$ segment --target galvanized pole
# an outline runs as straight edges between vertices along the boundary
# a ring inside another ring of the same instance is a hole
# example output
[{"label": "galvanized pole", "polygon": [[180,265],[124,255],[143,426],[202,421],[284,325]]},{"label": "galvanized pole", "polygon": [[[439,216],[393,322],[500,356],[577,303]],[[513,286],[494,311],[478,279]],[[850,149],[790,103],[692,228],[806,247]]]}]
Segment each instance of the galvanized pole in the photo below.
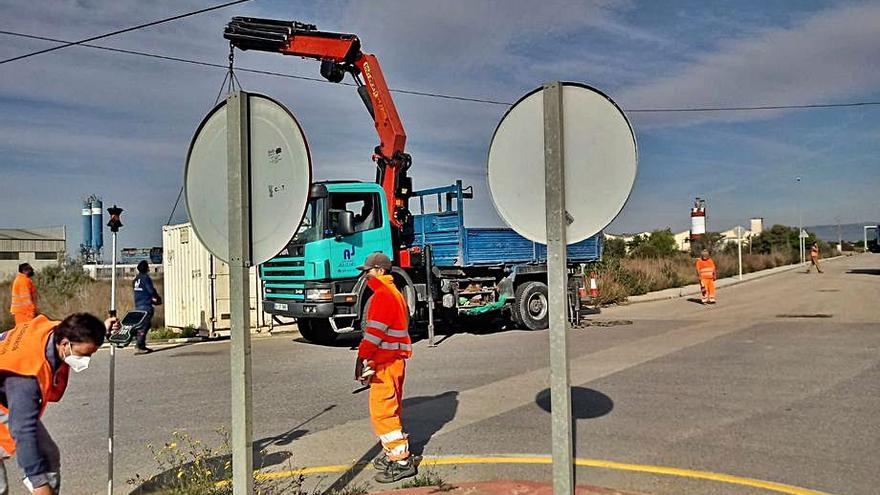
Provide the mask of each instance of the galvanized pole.
[{"label": "galvanized pole", "polygon": [[435,306],[434,305],[433,280],[432,282],[433,274],[433,253],[431,245],[426,245],[424,250],[426,273],[426,277],[428,300],[428,335],[429,347],[436,347],[435,338],[434,313]]},{"label": "galvanized pole", "polygon": [[796,198],[797,202],[798,222],[798,231],[799,253],[800,262],[802,265],[805,261],[804,251],[803,240],[801,236],[803,229],[803,225],[801,208],[800,201],[800,186],[801,178],[796,176]]},{"label": "galvanized pole", "polygon": [[[115,427],[114,423],[115,411],[115,346],[111,341],[109,350],[110,356],[109,370],[108,421],[108,470],[107,495],[113,495],[114,461],[114,433]],[[115,318],[116,314],[116,295],[117,261],[116,257],[117,247],[117,232],[112,232],[111,277],[111,293],[110,316]]]},{"label": "galvanized pole", "polygon": [[231,360],[231,393],[233,494],[238,495],[252,495],[253,489],[252,413],[249,270],[251,262],[249,128],[248,94],[238,90],[227,97],[228,203],[228,237],[230,286]]},{"label": "galvanized pole", "polygon": [[738,256],[739,276],[739,280],[743,280],[742,259],[742,227],[738,226],[737,225],[738,247]]},{"label": "galvanized pole", "polygon": [[569,223],[565,205],[563,120],[563,85],[559,82],[545,83],[543,94],[544,117],[545,196],[546,212],[550,350],[552,442],[554,495],[569,495],[573,493],[574,483],[571,400],[567,343],[568,338],[567,291],[566,228]]}]

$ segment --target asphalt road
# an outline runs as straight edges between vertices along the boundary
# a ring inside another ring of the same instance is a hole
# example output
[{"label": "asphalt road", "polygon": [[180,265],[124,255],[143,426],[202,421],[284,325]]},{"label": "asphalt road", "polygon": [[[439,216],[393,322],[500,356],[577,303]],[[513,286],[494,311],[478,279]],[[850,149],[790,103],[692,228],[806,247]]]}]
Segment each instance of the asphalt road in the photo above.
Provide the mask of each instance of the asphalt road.
[{"label": "asphalt road", "polygon": [[[686,298],[605,309],[595,320],[608,324],[572,330],[570,347],[577,457],[700,470],[784,483],[834,494],[873,495],[880,483],[880,255],[863,255],[826,262],[822,276],[792,271],[718,291],[719,305],[707,308]],[[480,332],[452,334],[433,350],[420,340],[409,364],[404,419],[415,451],[434,456],[550,453],[547,333],[515,330]],[[377,450],[366,416],[366,394],[351,395],[354,352],[348,345],[321,348],[286,336],[253,339],[255,440],[268,453],[257,456],[257,464],[272,470],[345,463],[371,457]],[[229,424],[228,341],[162,349],[153,355],[134,357],[128,349],[117,355],[117,433],[116,492],[127,494],[126,477],[156,475],[156,467],[145,444],[162,445],[177,430],[209,443],[217,439],[216,430]],[[64,402],[50,407],[44,420],[63,451],[65,493],[76,495],[106,492],[107,351],[100,352],[87,372],[73,377]],[[773,492],[757,488],[682,477],[589,467],[577,469],[578,482],[656,494],[753,494]],[[548,465],[475,465],[433,467],[446,481],[503,478],[550,479]],[[326,487],[343,485],[333,474],[308,480]],[[18,471],[8,462],[12,479]]]}]

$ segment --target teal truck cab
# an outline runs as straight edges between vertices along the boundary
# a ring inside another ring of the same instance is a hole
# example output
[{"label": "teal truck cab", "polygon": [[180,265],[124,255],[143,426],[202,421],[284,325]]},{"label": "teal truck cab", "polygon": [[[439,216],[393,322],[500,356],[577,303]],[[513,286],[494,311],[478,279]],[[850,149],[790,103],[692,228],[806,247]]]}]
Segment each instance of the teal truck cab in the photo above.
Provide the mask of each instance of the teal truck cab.
[{"label": "teal truck cab", "polygon": [[[488,313],[501,312],[526,329],[547,328],[548,312],[545,258],[547,249],[506,228],[465,228],[464,201],[473,197],[472,188],[463,188],[460,181],[453,185],[414,192],[408,172],[413,162],[405,150],[406,134],[376,55],[363,52],[357,35],[319,31],[314,25],[298,22],[235,16],[223,32],[233,48],[271,52],[321,61],[320,75],[337,84],[349,74],[375,126],[380,141],[372,156],[376,166],[376,183],[348,182],[322,182],[312,185],[305,218],[285,250],[260,267],[263,284],[264,311],[276,317],[296,317],[301,334],[311,342],[332,342],[339,334],[358,331],[371,294],[357,268],[371,252],[385,252],[394,262],[392,273],[409,306],[412,323],[426,319],[431,330],[436,311],[445,322]],[[578,319],[586,293],[582,264],[599,260],[602,247],[601,234],[569,246],[569,313],[572,319]],[[418,215],[410,213],[418,203]]]}]

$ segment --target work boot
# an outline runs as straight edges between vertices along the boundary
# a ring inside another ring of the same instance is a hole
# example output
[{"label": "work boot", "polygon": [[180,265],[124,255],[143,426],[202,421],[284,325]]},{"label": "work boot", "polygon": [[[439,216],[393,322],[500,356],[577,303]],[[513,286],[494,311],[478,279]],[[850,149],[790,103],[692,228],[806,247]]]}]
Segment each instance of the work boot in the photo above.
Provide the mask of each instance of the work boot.
[{"label": "work boot", "polygon": [[148,354],[154,352],[154,350],[146,347],[142,348],[140,348],[135,351],[134,355],[141,355]]},{"label": "work boot", "polygon": [[380,456],[374,459],[372,463],[375,470],[382,472],[386,470],[388,466],[391,462],[387,455],[384,451]]},{"label": "work boot", "polygon": [[375,481],[379,483],[391,483],[396,482],[405,478],[415,476],[417,472],[412,457],[408,457],[405,461],[390,461],[384,471],[381,472],[374,477]]}]

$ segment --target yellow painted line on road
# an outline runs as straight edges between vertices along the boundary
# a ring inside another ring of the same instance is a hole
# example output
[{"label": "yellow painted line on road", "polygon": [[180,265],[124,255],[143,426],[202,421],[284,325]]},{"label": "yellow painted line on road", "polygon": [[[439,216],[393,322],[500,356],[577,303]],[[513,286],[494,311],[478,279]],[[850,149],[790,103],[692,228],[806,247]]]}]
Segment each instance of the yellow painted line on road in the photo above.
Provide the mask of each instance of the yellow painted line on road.
[{"label": "yellow painted line on road", "polygon": [[[720,473],[653,465],[632,464],[598,459],[575,458],[575,466],[665,475],[752,487],[789,495],[832,495],[828,493],[780,483]],[[420,465],[435,466],[477,464],[552,464],[552,458],[548,456],[451,456],[449,457],[426,457],[421,460]],[[284,471],[257,473],[257,479],[276,479],[302,475],[340,473],[359,467],[364,468],[369,467],[368,462],[358,464],[331,465]]]}]

